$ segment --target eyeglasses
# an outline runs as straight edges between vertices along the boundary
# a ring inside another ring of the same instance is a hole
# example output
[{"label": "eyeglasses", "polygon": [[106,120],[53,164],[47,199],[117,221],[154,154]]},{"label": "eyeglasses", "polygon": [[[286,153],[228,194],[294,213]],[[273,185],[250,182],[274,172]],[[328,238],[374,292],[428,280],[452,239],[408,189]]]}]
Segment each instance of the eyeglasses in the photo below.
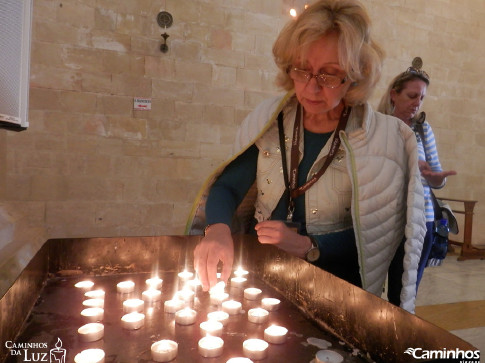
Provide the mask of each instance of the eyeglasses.
[{"label": "eyeglasses", "polygon": [[310,72],[295,67],[291,67],[288,71],[289,76],[295,81],[308,83],[312,78],[315,78],[317,83],[321,87],[332,88],[336,88],[343,84],[347,81],[347,75],[343,78],[334,75],[324,74],[326,73],[313,74]]}]

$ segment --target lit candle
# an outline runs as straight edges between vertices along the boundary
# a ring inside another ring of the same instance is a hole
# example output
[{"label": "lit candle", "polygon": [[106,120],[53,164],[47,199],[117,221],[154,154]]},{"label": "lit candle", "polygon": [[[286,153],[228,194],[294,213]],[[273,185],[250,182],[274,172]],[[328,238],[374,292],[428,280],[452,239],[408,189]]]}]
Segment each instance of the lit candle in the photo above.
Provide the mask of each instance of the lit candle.
[{"label": "lit candle", "polygon": [[139,329],[144,325],[145,315],[141,313],[136,312],[132,312],[122,316],[121,320],[121,324],[123,328],[131,330],[134,330]]},{"label": "lit candle", "polygon": [[88,298],[104,299],[105,297],[105,291],[100,289],[96,290],[86,291],[84,295]]},{"label": "lit candle", "polygon": [[201,287],[201,283],[199,279],[196,278],[188,281],[187,282],[187,286],[194,291],[196,291]]},{"label": "lit candle", "polygon": [[244,276],[248,274],[248,271],[243,269],[240,265],[234,272],[235,277],[236,276],[240,276],[238,277]]},{"label": "lit candle", "polygon": [[179,278],[180,278],[185,281],[193,278],[194,274],[193,273],[186,270],[183,271],[179,273],[178,274]]},{"label": "lit candle", "polygon": [[271,326],[265,329],[264,332],[264,340],[270,343],[275,344],[281,344],[285,342],[286,341],[286,337],[288,330],[285,328],[280,326],[272,325]]},{"label": "lit candle", "polygon": [[198,343],[198,350],[200,354],[204,357],[208,358],[217,357],[221,355],[223,350],[224,341],[219,337],[211,336],[207,336],[200,339]]},{"label": "lit candle", "polygon": [[224,292],[215,292],[210,294],[210,304],[213,305],[220,305],[229,298],[229,294]]},{"label": "lit candle", "polygon": [[194,291],[193,291],[189,289],[182,289],[176,293],[176,297],[186,303],[192,303],[194,300],[195,295]]},{"label": "lit candle", "polygon": [[105,361],[105,352],[101,349],[86,349],[77,354],[74,358],[74,362],[77,363],[104,363]]},{"label": "lit candle", "polygon": [[153,289],[149,289],[142,292],[142,299],[147,302],[155,302],[161,300],[161,291],[159,290]]},{"label": "lit candle", "polygon": [[83,301],[82,303],[84,307],[88,308],[92,308],[96,307],[100,308],[104,308],[104,299],[96,298],[94,299],[88,299]]},{"label": "lit candle", "polygon": [[221,322],[224,325],[226,325],[228,321],[229,317],[229,315],[227,312],[221,311],[215,311],[207,314],[207,318],[210,320],[213,320]]},{"label": "lit candle", "polygon": [[344,360],[343,356],[338,353],[334,351],[328,350],[321,350],[316,353],[316,363],[340,363]]},{"label": "lit candle", "polygon": [[125,313],[138,312],[142,311],[144,307],[144,301],[140,299],[128,299],[123,302],[123,310]]},{"label": "lit candle", "polygon": [[118,292],[123,294],[128,293],[130,293],[134,291],[135,283],[132,281],[124,281],[117,284],[117,290]]},{"label": "lit candle", "polygon": [[103,320],[104,316],[104,308],[95,307],[93,308],[87,308],[81,311],[81,315],[86,323],[90,323],[99,321]]},{"label": "lit candle", "polygon": [[226,312],[231,315],[238,314],[240,312],[242,305],[240,302],[232,300],[229,300],[222,302],[222,310]]},{"label": "lit candle", "polygon": [[244,291],[244,298],[246,298],[248,300],[255,300],[259,299],[262,293],[262,290],[257,288],[246,288]]},{"label": "lit candle", "polygon": [[81,281],[75,284],[75,287],[84,290],[90,290],[94,285],[95,284],[91,281],[85,280],[86,281]]},{"label": "lit candle", "polygon": [[171,340],[161,340],[156,342],[151,345],[151,350],[152,360],[159,362],[168,362],[172,360],[177,356],[178,350],[178,343]]},{"label": "lit candle", "polygon": [[214,320],[209,320],[204,322],[200,323],[200,328],[202,337],[203,336],[207,335],[216,336],[221,336],[222,334],[223,326],[222,322],[221,322]]},{"label": "lit candle", "polygon": [[159,289],[162,287],[163,281],[161,278],[157,277],[153,277],[146,280],[146,284],[148,285],[149,289]]},{"label": "lit candle", "polygon": [[196,316],[197,314],[195,310],[189,308],[185,308],[180,310],[175,313],[175,322],[181,325],[190,325],[195,323]]},{"label": "lit candle", "polygon": [[175,313],[180,310],[184,307],[184,303],[182,300],[174,299],[173,300],[169,300],[165,301],[164,306],[164,312],[167,313]]},{"label": "lit candle", "polygon": [[260,339],[248,339],[243,342],[243,351],[246,356],[251,359],[256,360],[260,360],[264,359],[267,355],[267,349],[269,344],[265,341]]},{"label": "lit candle", "polygon": [[269,312],[267,310],[260,308],[253,308],[255,309],[250,309],[248,312],[248,320],[253,323],[261,324],[266,322],[267,321],[269,316]]},{"label": "lit candle", "polygon": [[242,357],[233,357],[235,358],[230,358],[230,359],[225,362],[227,363],[253,363],[253,361],[248,358]]},{"label": "lit candle", "polygon": [[78,329],[78,333],[82,342],[91,342],[96,341],[104,337],[104,325],[100,323],[89,323],[82,326]]},{"label": "lit candle", "polygon": [[263,308],[269,311],[274,311],[278,309],[280,305],[280,300],[275,298],[263,298],[261,302]]},{"label": "lit candle", "polygon": [[236,276],[236,277],[231,278],[231,287],[240,287],[248,280],[244,277],[240,276]]}]

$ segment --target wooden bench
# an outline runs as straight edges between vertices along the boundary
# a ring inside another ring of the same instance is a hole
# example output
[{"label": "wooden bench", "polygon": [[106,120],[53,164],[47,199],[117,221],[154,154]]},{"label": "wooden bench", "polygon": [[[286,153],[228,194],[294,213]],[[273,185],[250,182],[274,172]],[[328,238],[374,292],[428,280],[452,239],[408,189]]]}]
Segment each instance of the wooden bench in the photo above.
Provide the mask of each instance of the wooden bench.
[{"label": "wooden bench", "polygon": [[436,197],[443,201],[455,203],[463,203],[463,210],[459,209],[456,209],[452,207],[452,211],[456,214],[463,214],[464,216],[463,241],[456,241],[449,238],[449,244],[461,246],[461,252],[458,258],[459,261],[463,261],[469,259],[485,259],[485,249],[477,248],[472,245],[472,231],[474,210],[475,204],[478,202],[473,200],[468,200]]}]

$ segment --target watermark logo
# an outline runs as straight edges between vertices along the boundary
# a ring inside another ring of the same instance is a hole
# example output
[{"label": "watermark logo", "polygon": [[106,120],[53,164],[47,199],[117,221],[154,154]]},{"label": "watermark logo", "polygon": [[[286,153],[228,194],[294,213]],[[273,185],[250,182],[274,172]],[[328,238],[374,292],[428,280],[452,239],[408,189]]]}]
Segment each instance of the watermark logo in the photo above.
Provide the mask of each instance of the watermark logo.
[{"label": "watermark logo", "polygon": [[410,355],[416,359],[423,359],[427,360],[434,359],[449,360],[450,362],[469,363],[480,363],[480,350],[469,350],[465,351],[460,349],[449,350],[445,348],[441,350],[427,350],[420,348],[408,348],[403,352]]},{"label": "watermark logo", "polygon": [[54,348],[48,350],[48,343],[19,343],[11,341],[5,342],[5,346],[9,351],[11,356],[16,356],[22,359],[23,362],[38,362],[61,363],[66,363],[66,349],[62,348],[62,342],[59,337]]}]

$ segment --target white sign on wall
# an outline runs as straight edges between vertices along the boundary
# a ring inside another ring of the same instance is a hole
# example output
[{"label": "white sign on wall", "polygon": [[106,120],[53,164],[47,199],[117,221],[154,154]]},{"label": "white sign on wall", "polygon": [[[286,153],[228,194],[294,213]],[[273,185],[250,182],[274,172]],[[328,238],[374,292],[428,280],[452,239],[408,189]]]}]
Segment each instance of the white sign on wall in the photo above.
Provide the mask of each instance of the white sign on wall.
[{"label": "white sign on wall", "polygon": [[134,100],[134,110],[151,110],[151,99],[149,98],[139,98],[135,97]]}]

